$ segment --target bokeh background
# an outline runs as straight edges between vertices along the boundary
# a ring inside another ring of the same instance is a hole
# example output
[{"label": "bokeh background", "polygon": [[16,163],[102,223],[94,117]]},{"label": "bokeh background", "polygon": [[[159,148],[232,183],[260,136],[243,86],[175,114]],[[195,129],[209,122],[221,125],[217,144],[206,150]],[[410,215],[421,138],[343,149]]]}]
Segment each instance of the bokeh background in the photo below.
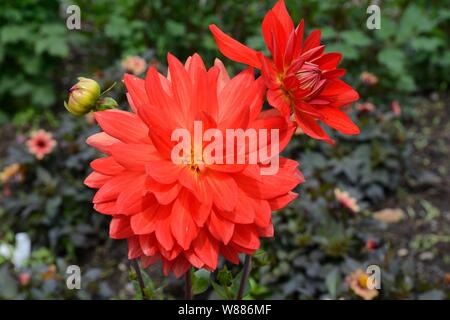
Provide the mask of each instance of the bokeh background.
[{"label": "bokeh background", "polygon": [[[304,17],[307,32],[320,28],[328,51],[340,51],[345,55],[342,65],[348,71],[344,79],[358,90],[362,99],[346,109],[363,132],[354,138],[334,133],[338,143],[334,148],[297,133],[285,154],[300,161],[306,182],[298,188],[301,196],[286,209],[274,214],[275,238],[264,243],[256,258],[246,298],[314,299],[450,299],[449,150],[450,12],[447,1],[409,1],[403,0],[375,1],[381,8],[381,30],[368,30],[366,26],[368,1],[286,0],[287,6],[296,23]],[[78,75],[96,79],[104,89],[117,82],[111,93],[124,109],[128,108],[121,79],[125,71],[144,76],[147,65],[155,65],[164,72],[167,51],[183,59],[195,52],[199,52],[210,66],[216,56],[222,58],[233,74],[244,67],[221,56],[208,29],[209,23],[216,23],[225,31],[254,48],[264,50],[260,29],[263,16],[275,1],[150,0],[87,1],[5,0],[0,4],[0,299],[127,299],[140,298],[126,256],[126,242],[107,239],[109,217],[95,213],[90,202],[93,192],[83,185],[83,179],[90,171],[89,162],[98,155],[84,144],[86,137],[99,130],[90,116],[75,118],[65,111],[63,103]],[[194,289],[200,298],[224,297],[236,288],[240,267],[228,265],[213,275],[201,270],[195,273]],[[162,277],[159,266],[152,266],[144,273],[151,298],[182,298],[182,281]],[[58,145],[40,161],[28,149],[26,142],[31,132],[39,129],[51,132]],[[82,272],[82,290],[68,290],[66,286],[66,265],[78,264]],[[365,270],[369,264],[381,267],[382,285],[380,290],[365,288]],[[81,30],[67,30],[65,7],[76,3],[81,9]]]}]

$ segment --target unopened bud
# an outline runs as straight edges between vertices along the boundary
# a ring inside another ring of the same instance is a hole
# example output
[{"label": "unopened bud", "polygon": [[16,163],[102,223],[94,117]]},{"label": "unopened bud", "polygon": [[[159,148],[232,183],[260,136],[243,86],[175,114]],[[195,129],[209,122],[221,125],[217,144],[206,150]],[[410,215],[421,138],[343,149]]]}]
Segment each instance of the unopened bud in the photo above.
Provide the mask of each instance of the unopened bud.
[{"label": "unopened bud", "polygon": [[77,78],[79,81],[70,89],[69,98],[68,102],[64,104],[67,110],[74,115],[79,116],[86,114],[95,109],[98,100],[100,96],[100,87],[98,83],[94,80],[82,77]]}]

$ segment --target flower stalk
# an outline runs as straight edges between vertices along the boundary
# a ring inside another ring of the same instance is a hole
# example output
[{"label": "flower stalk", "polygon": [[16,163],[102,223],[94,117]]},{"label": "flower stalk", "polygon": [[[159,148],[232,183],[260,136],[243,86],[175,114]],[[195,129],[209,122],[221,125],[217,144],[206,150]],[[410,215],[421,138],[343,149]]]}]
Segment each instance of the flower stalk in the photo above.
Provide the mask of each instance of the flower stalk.
[{"label": "flower stalk", "polygon": [[131,262],[131,264],[133,268],[135,271],[140,289],[141,291],[142,298],[143,300],[147,300],[147,298],[145,292],[145,284],[143,280],[142,273],[141,273],[139,265],[137,259],[133,259]]},{"label": "flower stalk", "polygon": [[250,274],[252,262],[252,256],[250,255],[246,255],[245,258],[242,276],[238,293],[237,294],[236,300],[242,300],[244,293],[248,280]]}]

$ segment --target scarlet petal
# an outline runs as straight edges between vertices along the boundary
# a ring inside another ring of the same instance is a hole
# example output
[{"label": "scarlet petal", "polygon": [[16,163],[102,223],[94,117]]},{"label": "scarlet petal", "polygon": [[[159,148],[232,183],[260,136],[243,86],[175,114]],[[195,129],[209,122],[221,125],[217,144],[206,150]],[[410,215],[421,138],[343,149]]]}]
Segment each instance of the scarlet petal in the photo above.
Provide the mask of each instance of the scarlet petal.
[{"label": "scarlet petal", "polygon": [[274,236],[274,228],[272,223],[270,223],[270,225],[264,228],[258,227],[257,226],[257,231],[260,237],[265,237],[269,238]]},{"label": "scarlet petal", "polygon": [[104,132],[100,132],[92,135],[88,138],[87,137],[86,143],[91,146],[95,148],[101,152],[105,154],[109,154],[109,147],[114,144],[119,142],[121,141],[111,136]]},{"label": "scarlet petal", "polygon": [[118,110],[105,110],[107,111],[95,112],[94,115],[96,120],[102,129],[109,135],[126,143],[150,143],[150,139],[148,137],[148,128],[138,116],[129,112]]},{"label": "scarlet petal", "polygon": [[151,234],[139,235],[139,240],[140,246],[142,250],[146,256],[152,256],[156,254],[158,249],[157,245],[157,241],[154,233]]},{"label": "scarlet petal", "polygon": [[271,222],[271,209],[269,204],[266,200],[253,199],[253,204],[255,208],[255,224],[260,227],[267,227]]},{"label": "scarlet petal", "polygon": [[133,236],[133,237],[128,238],[128,259],[130,260],[135,259],[141,256],[143,253],[140,246],[139,242],[139,238],[137,236]]},{"label": "scarlet petal", "polygon": [[209,224],[208,223],[209,230],[212,236],[213,236],[224,244],[227,245],[230,240],[233,234],[234,230],[234,223],[231,222],[219,216],[213,211],[211,214]]},{"label": "scarlet petal", "polygon": [[324,117],[322,120],[324,122],[331,127],[339,131],[344,134],[351,135],[359,134],[360,130],[353,122],[347,114],[337,108],[329,107],[325,107],[320,110]]},{"label": "scarlet petal", "polygon": [[177,196],[181,188],[180,184],[176,183],[170,184],[163,184],[159,183],[152,179],[153,178],[148,177],[146,184],[146,188],[153,193],[157,200],[157,202],[163,205],[167,205],[173,202],[173,201]]},{"label": "scarlet petal", "polygon": [[255,250],[259,248],[260,247],[260,243],[258,235],[256,231],[256,228],[252,225],[236,225],[235,227],[235,231],[232,238],[232,242],[240,246],[248,249]]},{"label": "scarlet petal", "polygon": [[213,34],[213,35],[222,54],[234,61],[249,65],[259,69],[261,68],[261,64],[256,51],[247,47],[224,33],[216,26],[213,24],[208,27]]},{"label": "scarlet petal", "polygon": [[342,54],[340,53],[335,52],[331,53],[327,53],[312,61],[311,62],[318,65],[321,70],[330,70],[335,69],[341,60],[342,58]]},{"label": "scarlet petal", "polygon": [[105,184],[111,177],[112,176],[105,175],[97,172],[93,172],[84,180],[84,184],[89,187],[92,188],[99,188]]},{"label": "scarlet petal", "polygon": [[192,246],[196,254],[209,268],[214,269],[217,267],[218,259],[219,242],[210,236],[205,229],[201,229],[197,237],[194,241]]},{"label": "scarlet petal", "polygon": [[117,175],[124,171],[124,167],[119,164],[113,157],[104,157],[106,158],[101,158],[93,160],[90,165],[97,172],[105,175],[112,176]]},{"label": "scarlet petal", "polygon": [[188,260],[182,256],[181,256],[177,258],[172,267],[172,271],[174,274],[176,278],[178,278],[185,274],[191,266]]},{"label": "scarlet petal", "polygon": [[140,261],[141,263],[141,267],[145,269],[146,268],[155,263],[161,259],[161,256],[158,254],[151,256],[142,256]]},{"label": "scarlet petal", "polygon": [[175,100],[180,107],[184,115],[185,123],[190,123],[189,118],[187,117],[192,117],[192,114],[189,109],[191,103],[192,85],[191,80],[185,68],[178,59],[169,53],[168,58],[169,69],[171,77],[172,87]]},{"label": "scarlet petal", "polygon": [[228,175],[221,173],[217,172],[209,171],[207,177],[206,175],[207,183],[211,190],[213,197],[214,204],[221,210],[230,211],[234,209],[237,203],[238,199],[238,189],[236,183],[233,178]]},{"label": "scarlet petal", "polygon": [[295,114],[296,120],[303,132],[307,135],[315,139],[319,140],[323,140],[328,143],[333,145],[335,143],[322,128],[317,123],[315,119],[305,113],[300,112],[296,110]]},{"label": "scarlet petal", "polygon": [[286,8],[284,0],[281,0],[276,3],[272,9],[272,11],[278,19],[282,25],[284,29],[287,34],[291,33],[294,29],[294,25],[292,20]]},{"label": "scarlet petal", "polygon": [[191,197],[184,193],[175,200],[172,210],[171,217],[171,230],[174,237],[180,246],[185,250],[189,249],[192,241],[198,233],[198,229],[193,219],[189,210],[190,207],[189,202]]},{"label": "scarlet petal", "polygon": [[184,166],[175,164],[170,161],[154,161],[146,166],[146,170],[147,174],[157,181],[164,184],[171,184],[178,180],[179,175],[184,168]]},{"label": "scarlet petal", "polygon": [[116,201],[108,201],[110,202],[106,202],[98,203],[94,204],[94,209],[98,212],[102,213],[103,214],[112,215],[119,214],[119,212],[116,205]]},{"label": "scarlet petal", "polygon": [[279,110],[285,117],[289,117],[291,113],[291,102],[288,96],[287,98],[285,94],[281,89],[270,90],[270,88],[267,92],[267,99],[270,105]]},{"label": "scarlet petal", "polygon": [[133,234],[133,232],[131,228],[129,218],[124,216],[114,216],[111,221],[110,224],[109,234],[111,238],[116,239],[123,239],[131,237]]},{"label": "scarlet petal", "polygon": [[149,162],[162,160],[162,158],[153,146],[148,144],[124,144],[123,143],[112,145],[109,149],[113,158],[121,165],[129,170],[134,171],[145,172],[145,167]]},{"label": "scarlet petal", "polygon": [[133,75],[125,74],[124,77],[124,82],[132,101],[135,108],[138,112],[136,113],[140,113],[140,109],[142,109],[149,105],[149,100],[145,88],[145,81]]},{"label": "scarlet petal", "polygon": [[234,210],[228,212],[219,210],[218,212],[222,217],[227,219],[235,223],[242,224],[249,224],[254,221],[255,213],[252,204],[251,200],[242,192],[240,192],[238,201],[236,206]]},{"label": "scarlet petal", "polygon": [[142,175],[139,173],[135,173],[125,172],[120,174],[113,177],[100,188],[95,195],[93,201],[95,203],[105,202],[113,200],[117,198],[124,188],[128,188],[132,185],[135,179],[140,178],[138,177]]},{"label": "scarlet petal", "polygon": [[132,229],[135,234],[142,235],[152,233],[155,229],[156,214],[159,207],[157,204],[153,204],[144,210],[132,216],[130,220],[131,225]]},{"label": "scarlet petal", "polygon": [[303,46],[303,52],[307,52],[307,51],[316,47],[320,46],[320,42],[321,32],[320,30],[315,30],[310,33],[310,34],[306,39]]},{"label": "scarlet petal", "polygon": [[239,264],[239,252],[232,247],[233,246],[225,245],[221,245],[220,248],[220,254],[226,259],[234,264]]},{"label": "scarlet petal", "polygon": [[174,239],[172,235],[171,228],[171,221],[170,217],[171,211],[171,206],[160,206],[157,214],[155,234],[158,241],[166,250],[171,250],[174,245]]},{"label": "scarlet petal", "polygon": [[223,88],[230,80],[230,78],[226,69],[222,61],[216,58],[214,62],[214,66],[215,66],[220,70],[218,80],[218,91],[220,92]]},{"label": "scarlet petal", "polygon": [[192,249],[185,251],[184,254],[186,258],[194,267],[198,268],[202,268],[204,264],[202,260],[198,257]]},{"label": "scarlet petal", "polygon": [[284,195],[271,199],[268,200],[270,206],[273,211],[281,209],[288,205],[289,203],[298,197],[298,194],[293,192],[289,192]]}]

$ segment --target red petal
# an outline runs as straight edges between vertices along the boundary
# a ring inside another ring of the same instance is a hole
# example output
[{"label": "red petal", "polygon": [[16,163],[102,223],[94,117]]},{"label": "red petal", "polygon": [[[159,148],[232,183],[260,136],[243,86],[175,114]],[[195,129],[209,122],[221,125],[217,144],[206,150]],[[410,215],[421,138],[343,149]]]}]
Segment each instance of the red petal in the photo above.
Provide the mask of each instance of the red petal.
[{"label": "red petal", "polygon": [[351,135],[359,134],[360,130],[353,122],[347,114],[337,108],[329,107],[323,107],[321,110],[323,117],[322,121],[326,123],[326,124],[344,134]]},{"label": "red petal", "polygon": [[143,255],[139,242],[139,237],[135,236],[128,238],[128,259],[131,260],[135,259]]},{"label": "red petal", "polygon": [[296,110],[295,114],[296,120],[303,132],[307,135],[315,139],[319,140],[323,140],[328,143],[334,145],[334,142],[322,128],[317,124],[316,120],[307,114]]},{"label": "red petal", "polygon": [[213,24],[209,26],[210,31],[212,32],[221,53],[230,59],[238,62],[252,66],[259,69],[261,68],[261,63],[255,50],[251,49],[237,41],[232,38],[224,33],[216,26]]},{"label": "red petal", "polygon": [[94,113],[95,118],[101,128],[109,135],[126,143],[152,143],[148,137],[148,128],[142,120],[136,115],[132,113],[120,110],[107,110]]},{"label": "red petal", "polygon": [[151,234],[139,235],[139,240],[140,246],[145,255],[150,256],[157,254],[158,247],[157,245],[157,241],[154,233]]},{"label": "red petal", "polygon": [[218,261],[219,242],[209,235],[205,229],[201,229],[197,237],[193,242],[192,247],[197,256],[211,269],[216,269]]},{"label": "red petal", "polygon": [[286,8],[284,0],[281,0],[276,3],[272,9],[272,11],[275,15],[279,21],[281,23],[286,34],[290,34],[294,29],[294,25],[292,20]]},{"label": "red petal", "polygon": [[105,184],[111,177],[111,176],[104,175],[97,172],[93,172],[84,180],[84,184],[89,187],[92,188],[99,188]]},{"label": "red petal", "polygon": [[190,196],[185,192],[179,195],[175,201],[172,209],[171,218],[171,230],[174,237],[177,241],[180,246],[185,250],[189,249],[192,241],[196,236],[198,232],[198,229],[191,215],[190,210]]},{"label": "red petal", "polygon": [[272,211],[278,210],[283,208],[289,204],[292,201],[298,197],[298,194],[293,192],[288,192],[286,194],[276,198],[270,199],[268,200]]},{"label": "red petal", "polygon": [[320,42],[321,32],[320,30],[313,30],[306,39],[303,46],[303,53],[307,52],[307,51],[316,47],[320,46]]},{"label": "red petal", "polygon": [[159,205],[153,204],[144,210],[136,214],[131,217],[130,222],[132,229],[134,233],[140,235],[149,234],[155,231],[155,227],[156,215],[158,211]]},{"label": "red petal", "polygon": [[267,92],[267,99],[270,105],[279,110],[282,115],[286,117],[289,117],[291,113],[291,102],[290,100],[281,89],[271,90],[269,89]]},{"label": "red petal", "polygon": [[95,148],[101,152],[105,154],[109,154],[109,147],[114,144],[119,142],[121,141],[111,136],[104,132],[101,132],[99,133],[94,134],[87,138],[86,143],[91,146]]},{"label": "red petal", "polygon": [[174,245],[174,239],[171,232],[171,221],[170,217],[171,213],[171,206],[160,206],[157,213],[156,220],[156,225],[155,234],[158,241],[165,250],[171,250]]},{"label": "red petal", "polygon": [[230,211],[234,209],[236,205],[238,198],[238,190],[237,185],[233,178],[228,175],[213,171],[209,171],[205,177],[208,184],[212,193],[214,203],[220,210]]},{"label": "red petal", "polygon": [[122,239],[131,237],[133,234],[133,232],[130,225],[130,221],[128,217],[122,216],[114,216],[111,221],[110,223],[109,234],[111,238],[116,239]]},{"label": "red petal", "polygon": [[259,248],[260,247],[260,243],[258,235],[256,231],[256,228],[252,225],[236,225],[235,227],[235,231],[232,238],[232,242],[240,246],[248,249],[255,250]]},{"label": "red petal", "polygon": [[112,176],[117,175],[124,171],[124,167],[119,164],[113,157],[103,157],[105,158],[100,158],[93,160],[90,164],[91,168],[95,170],[97,172],[105,175]]},{"label": "red petal", "polygon": [[212,236],[226,245],[230,240],[233,234],[234,230],[234,223],[231,222],[219,216],[212,210],[210,217],[208,228]]}]

